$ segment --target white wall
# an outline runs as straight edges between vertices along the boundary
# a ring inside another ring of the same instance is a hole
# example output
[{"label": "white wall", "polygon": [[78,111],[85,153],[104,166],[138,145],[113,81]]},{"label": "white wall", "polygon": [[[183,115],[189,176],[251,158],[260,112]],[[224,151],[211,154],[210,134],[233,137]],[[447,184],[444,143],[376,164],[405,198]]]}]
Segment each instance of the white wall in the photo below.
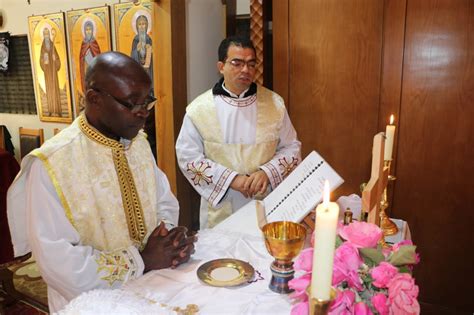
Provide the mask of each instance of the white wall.
[{"label": "white wall", "polygon": [[[223,8],[221,0],[186,0],[187,68],[187,94],[189,101],[213,85],[219,77],[216,67],[218,45],[223,38]],[[12,35],[27,34],[28,30],[27,16],[58,12],[91,7],[103,6],[106,2],[110,5],[120,2],[119,0],[106,1],[102,0],[73,0],[69,1],[59,0],[31,0],[31,5],[27,5],[27,0],[0,0],[0,8],[3,12],[4,18],[4,24],[0,31],[9,31]],[[19,140],[18,131],[19,127],[36,128],[43,128],[45,133],[45,139],[52,137],[54,128],[64,129],[67,124],[40,122],[38,115],[21,115],[0,113],[0,124],[5,124],[11,133],[18,159],[19,151]]]},{"label": "white wall", "polygon": [[237,15],[241,15],[250,14],[250,0],[236,0],[236,13]]},{"label": "white wall", "polygon": [[217,53],[218,46],[225,35],[224,30],[223,8],[221,0],[187,0],[186,24],[187,70],[187,88],[188,102],[213,86],[220,77],[217,67],[218,58]]}]

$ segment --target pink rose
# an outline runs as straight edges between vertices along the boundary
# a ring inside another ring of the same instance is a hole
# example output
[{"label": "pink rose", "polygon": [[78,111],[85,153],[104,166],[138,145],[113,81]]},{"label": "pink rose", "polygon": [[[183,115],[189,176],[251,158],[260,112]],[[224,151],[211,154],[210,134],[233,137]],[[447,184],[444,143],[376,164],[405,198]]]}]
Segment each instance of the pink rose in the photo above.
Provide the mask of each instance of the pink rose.
[{"label": "pink rose", "polygon": [[302,302],[293,306],[291,310],[291,315],[308,315],[309,311],[309,306],[308,302]]},{"label": "pink rose", "polygon": [[370,272],[371,275],[374,280],[373,285],[379,288],[386,288],[389,282],[394,276],[398,274],[398,269],[389,263],[385,262],[381,262],[378,266],[374,267]]},{"label": "pink rose", "polygon": [[347,272],[344,263],[339,261],[335,259],[333,264],[333,268],[332,285],[335,286],[339,285],[341,282],[345,281],[347,277]]},{"label": "pink rose", "polygon": [[355,293],[350,290],[345,290],[343,291],[337,291],[337,295],[335,300],[334,301],[330,306],[329,315],[351,315],[353,312],[353,306],[355,299]]},{"label": "pink rose", "polygon": [[335,250],[334,259],[343,262],[347,269],[352,270],[358,270],[359,266],[362,264],[362,260],[359,254],[359,252],[357,248],[353,245],[347,242],[345,242]]},{"label": "pink rose", "polygon": [[306,291],[307,287],[310,285],[311,279],[311,273],[309,273],[301,276],[297,278],[291,279],[288,283],[289,288],[295,290],[293,294],[292,292],[291,298],[298,299],[302,301],[307,301],[308,297]]},{"label": "pink rose", "polygon": [[359,255],[358,249],[351,244],[347,242],[344,243],[336,249],[334,259],[332,285],[339,285],[341,282],[346,281],[350,287],[359,290],[359,291],[363,289],[361,280],[358,273],[358,267],[362,264],[362,260]]},{"label": "pink rose", "polygon": [[390,314],[420,314],[420,306],[417,300],[419,289],[414,280],[409,274],[405,273],[398,273],[388,284],[388,302],[389,306]]},{"label": "pink rose", "polygon": [[313,257],[313,249],[314,248],[311,247],[304,249],[296,259],[294,265],[294,269],[297,270],[302,270],[308,272],[312,271]]},{"label": "pink rose", "polygon": [[354,305],[354,315],[373,315],[373,314],[369,307],[363,302],[359,302]]},{"label": "pink rose", "polygon": [[349,271],[347,274],[347,278],[346,278],[348,286],[357,290],[358,291],[362,291],[363,289],[363,284],[358,272],[359,271]]},{"label": "pink rose", "polygon": [[355,246],[359,248],[364,248],[368,247],[372,248],[377,246],[378,241],[381,239],[383,232],[379,227],[374,224],[365,222],[354,221],[350,224],[343,227],[340,231],[340,236],[351,243]]},{"label": "pink rose", "polygon": [[381,293],[376,293],[371,299],[371,301],[376,311],[381,315],[388,315],[389,313],[389,309],[387,303],[387,298],[385,294]]}]

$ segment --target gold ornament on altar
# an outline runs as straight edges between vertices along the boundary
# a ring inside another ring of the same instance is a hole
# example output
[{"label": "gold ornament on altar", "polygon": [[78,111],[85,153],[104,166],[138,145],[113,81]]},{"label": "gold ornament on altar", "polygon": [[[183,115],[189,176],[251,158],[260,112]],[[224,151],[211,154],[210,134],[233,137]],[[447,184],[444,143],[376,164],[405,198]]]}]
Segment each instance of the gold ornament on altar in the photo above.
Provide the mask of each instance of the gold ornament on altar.
[{"label": "gold ornament on altar", "polygon": [[265,244],[268,251],[275,259],[272,263],[270,268],[272,272],[272,278],[269,287],[272,291],[279,293],[288,293],[292,292],[288,286],[288,282],[294,277],[293,260],[300,252],[302,249],[305,241],[306,233],[306,228],[302,225],[297,223],[286,221],[278,221],[264,225],[262,230],[265,240]]},{"label": "gold ornament on altar", "polygon": [[[384,190],[380,206],[380,226],[385,236],[394,235],[398,233],[398,228],[396,224],[389,218],[385,211],[389,205],[387,195],[387,185]],[[388,170],[388,174],[390,173],[391,160],[385,160],[384,165]],[[397,178],[391,175],[388,175],[388,182],[389,181],[393,181]]]}]

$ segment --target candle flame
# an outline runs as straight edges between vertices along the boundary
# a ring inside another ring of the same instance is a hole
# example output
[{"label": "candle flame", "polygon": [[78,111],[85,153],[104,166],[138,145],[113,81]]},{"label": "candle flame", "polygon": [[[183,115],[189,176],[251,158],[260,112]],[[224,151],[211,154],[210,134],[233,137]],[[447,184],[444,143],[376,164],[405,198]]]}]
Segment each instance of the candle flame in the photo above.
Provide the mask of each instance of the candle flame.
[{"label": "candle flame", "polygon": [[394,117],[393,113],[390,117],[390,125],[392,125],[394,121]]},{"label": "candle flame", "polygon": [[330,193],[329,184],[328,180],[325,180],[324,186],[323,203],[325,206],[329,206],[330,198]]}]

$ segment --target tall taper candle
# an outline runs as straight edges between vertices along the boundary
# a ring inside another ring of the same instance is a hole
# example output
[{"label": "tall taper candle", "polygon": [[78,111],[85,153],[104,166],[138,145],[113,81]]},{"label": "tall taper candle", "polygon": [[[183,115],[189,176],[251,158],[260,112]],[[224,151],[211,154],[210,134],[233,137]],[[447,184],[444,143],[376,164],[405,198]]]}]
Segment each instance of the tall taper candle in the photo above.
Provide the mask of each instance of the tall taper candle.
[{"label": "tall taper candle", "polygon": [[313,258],[313,264],[311,284],[311,297],[322,300],[329,300],[332,282],[333,264],[336,236],[337,224],[339,208],[336,202],[330,202],[329,197],[329,184],[327,180],[325,182],[323,203],[319,204],[316,210],[314,251]]},{"label": "tall taper candle", "polygon": [[392,155],[394,139],[395,129],[395,125],[393,125],[394,119],[394,115],[390,115],[390,124],[386,126],[386,130],[385,134],[386,138],[385,140],[384,155],[384,160],[392,160]]}]

